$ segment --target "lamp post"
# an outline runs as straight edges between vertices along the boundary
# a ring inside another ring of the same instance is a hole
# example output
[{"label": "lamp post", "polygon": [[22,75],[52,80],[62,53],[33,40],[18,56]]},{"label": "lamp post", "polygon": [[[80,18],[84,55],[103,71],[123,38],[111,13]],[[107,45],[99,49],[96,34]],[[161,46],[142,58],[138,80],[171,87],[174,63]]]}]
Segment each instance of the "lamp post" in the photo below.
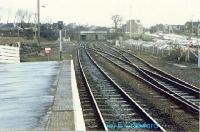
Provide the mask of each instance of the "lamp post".
[{"label": "lamp post", "polygon": [[38,21],[38,45],[40,45],[40,0],[37,0],[37,7]]},{"label": "lamp post", "polygon": [[191,38],[193,35],[193,19],[194,15],[192,15],[191,20]]},{"label": "lamp post", "polygon": [[60,57],[59,57],[61,62],[62,58],[62,33],[63,25],[63,21],[58,21],[59,37],[60,45],[59,44],[59,49]]}]

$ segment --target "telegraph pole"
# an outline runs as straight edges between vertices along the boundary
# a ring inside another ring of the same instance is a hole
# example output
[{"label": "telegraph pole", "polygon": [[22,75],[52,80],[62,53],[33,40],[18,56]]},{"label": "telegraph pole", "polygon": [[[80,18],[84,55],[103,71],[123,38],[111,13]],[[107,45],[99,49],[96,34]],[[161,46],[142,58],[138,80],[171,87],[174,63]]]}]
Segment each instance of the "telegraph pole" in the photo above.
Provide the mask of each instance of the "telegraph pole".
[{"label": "telegraph pole", "polygon": [[198,46],[198,68],[200,68],[200,52],[199,43]]},{"label": "telegraph pole", "polygon": [[197,44],[198,48],[197,46],[198,50],[198,68],[200,68],[200,45],[198,40],[199,38],[199,31],[200,25],[198,20],[197,33]]},{"label": "telegraph pole", "polygon": [[198,68],[200,68],[200,48],[199,47],[200,45],[198,43]]},{"label": "telegraph pole", "polygon": [[38,21],[38,45],[40,45],[40,0],[37,0],[37,7]]},{"label": "telegraph pole", "polygon": [[129,31],[130,29],[129,33],[130,41],[131,43],[131,27],[132,29],[131,25],[132,27],[131,22],[131,18],[132,12],[131,14],[132,10],[132,6],[130,6],[130,18],[129,23],[130,21],[129,26]]},{"label": "telegraph pole", "polygon": [[192,33],[191,38],[193,35],[193,20],[191,21],[192,27]]}]

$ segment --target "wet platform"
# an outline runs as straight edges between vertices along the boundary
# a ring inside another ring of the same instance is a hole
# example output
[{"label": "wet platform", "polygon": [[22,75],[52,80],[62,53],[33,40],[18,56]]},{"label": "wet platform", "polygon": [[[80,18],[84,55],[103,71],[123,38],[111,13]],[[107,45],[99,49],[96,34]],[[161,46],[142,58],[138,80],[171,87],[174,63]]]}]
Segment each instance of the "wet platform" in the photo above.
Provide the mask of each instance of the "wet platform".
[{"label": "wet platform", "polygon": [[73,61],[69,60],[68,61],[58,62],[37,62],[31,63],[9,64],[0,64],[0,120],[0,130],[53,130],[58,131],[62,130],[79,131],[85,131],[85,126],[77,88],[76,83]]}]

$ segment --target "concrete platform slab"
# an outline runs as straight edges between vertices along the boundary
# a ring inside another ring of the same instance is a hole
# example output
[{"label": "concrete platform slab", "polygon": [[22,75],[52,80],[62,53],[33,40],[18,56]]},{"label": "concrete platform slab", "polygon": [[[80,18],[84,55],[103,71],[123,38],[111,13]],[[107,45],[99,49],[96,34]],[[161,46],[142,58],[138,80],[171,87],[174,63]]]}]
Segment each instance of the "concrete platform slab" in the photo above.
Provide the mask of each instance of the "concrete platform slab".
[{"label": "concrete platform slab", "polygon": [[64,60],[57,80],[57,88],[54,100],[52,107],[52,112],[49,118],[49,121],[47,125],[47,130],[52,130],[61,131],[65,130],[66,131],[72,130],[81,131],[85,131],[85,127],[82,110],[80,103],[80,101],[77,87],[76,82],[73,61],[68,61]]},{"label": "concrete platform slab", "polygon": [[64,112],[60,111],[58,112],[54,111],[50,117],[50,121],[51,120],[49,125],[48,130],[63,131],[63,130],[66,131],[75,130],[74,125],[74,114],[72,113],[75,113],[71,110],[72,111],[62,111]]}]

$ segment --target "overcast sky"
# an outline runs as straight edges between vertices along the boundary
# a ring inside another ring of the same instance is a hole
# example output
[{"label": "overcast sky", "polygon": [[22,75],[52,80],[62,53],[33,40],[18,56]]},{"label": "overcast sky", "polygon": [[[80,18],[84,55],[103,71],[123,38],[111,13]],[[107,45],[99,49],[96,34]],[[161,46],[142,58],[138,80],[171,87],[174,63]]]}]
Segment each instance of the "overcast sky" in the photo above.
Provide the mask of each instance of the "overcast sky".
[{"label": "overcast sky", "polygon": [[[41,18],[42,22],[49,21],[50,19],[54,22],[57,22],[58,20],[62,20],[67,23],[75,22],[81,24],[88,24],[104,26],[112,26],[111,15],[118,14],[122,16],[124,22],[129,19],[140,19],[144,26],[150,26],[158,23],[169,24],[183,24],[187,21],[192,19],[195,20],[200,20],[200,0],[41,0],[41,6],[44,5],[46,7],[41,9]],[[1,22],[6,22],[9,15],[9,21],[13,23],[16,10],[20,8],[30,10],[33,12],[36,12],[37,6],[37,0],[0,0],[0,14]]]}]

